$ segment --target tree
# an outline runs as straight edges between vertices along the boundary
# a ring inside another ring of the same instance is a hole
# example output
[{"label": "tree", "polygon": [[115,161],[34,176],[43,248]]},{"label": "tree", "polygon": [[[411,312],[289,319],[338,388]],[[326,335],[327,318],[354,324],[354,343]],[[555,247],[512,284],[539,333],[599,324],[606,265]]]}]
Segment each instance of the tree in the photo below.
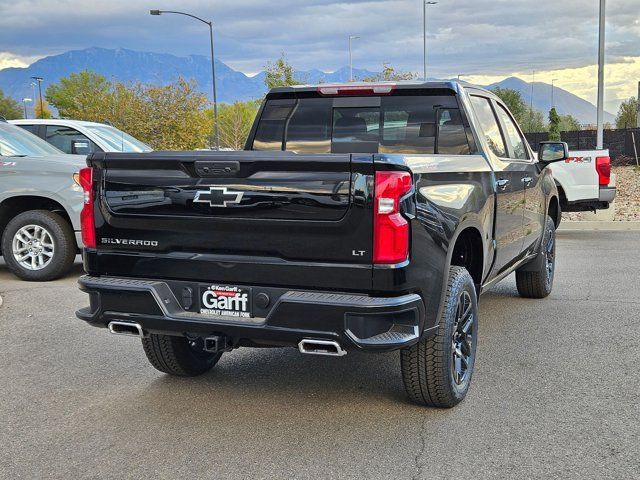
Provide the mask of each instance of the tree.
[{"label": "tree", "polygon": [[527,112],[525,115],[526,120],[522,123],[520,125],[525,133],[533,133],[544,132],[548,130],[548,126],[545,121],[543,113],[541,111],[527,107]]},{"label": "tree", "polygon": [[35,100],[34,109],[34,113],[36,118],[41,119],[47,119],[52,118],[52,113],[48,105],[48,102],[43,98],[41,102],[39,98]]},{"label": "tree", "polygon": [[524,129],[530,123],[529,108],[525,101],[524,101],[520,92],[513,89],[496,87],[492,92],[503,101],[513,115],[518,124]]},{"label": "tree", "polygon": [[409,72],[398,71],[388,63],[383,63],[383,67],[382,72],[376,75],[364,78],[363,81],[366,82],[394,81],[412,80],[417,76],[415,73]]},{"label": "tree", "polygon": [[20,106],[19,103],[12,98],[7,96],[6,97],[4,93],[0,88],[0,116],[1,116],[8,120],[21,118],[23,114],[23,110]]},{"label": "tree", "polygon": [[72,73],[67,77],[60,79],[59,84],[52,84],[47,88],[45,97],[58,111],[61,118],[70,118],[91,121],[100,121],[105,119],[105,111],[109,105],[112,87],[111,83],[103,76],[92,71],[86,70],[77,73]]},{"label": "tree", "polygon": [[556,107],[552,107],[549,112],[549,140],[554,141],[560,141],[561,137],[560,132],[560,122],[561,120],[555,108]]},{"label": "tree", "polygon": [[293,68],[286,59],[286,58],[283,52],[279,59],[274,62],[269,62],[265,67],[266,75],[264,81],[268,89],[276,87],[297,85],[303,83],[295,78]]},{"label": "tree", "polygon": [[630,97],[630,98],[622,102],[620,106],[615,120],[616,128],[622,129],[625,128],[634,128],[638,126],[637,120],[637,116],[638,100],[634,97]]},{"label": "tree", "polygon": [[[232,104],[224,104],[220,106],[218,118],[219,120],[219,133],[221,146],[238,150],[243,149],[247,138],[256,115],[259,105],[258,101],[250,101],[248,102],[236,102]],[[208,112],[212,115],[212,111]]]},{"label": "tree", "polygon": [[569,114],[565,115],[560,115],[560,128],[559,128],[561,132],[574,131],[579,131],[582,127],[580,123],[576,118]]}]

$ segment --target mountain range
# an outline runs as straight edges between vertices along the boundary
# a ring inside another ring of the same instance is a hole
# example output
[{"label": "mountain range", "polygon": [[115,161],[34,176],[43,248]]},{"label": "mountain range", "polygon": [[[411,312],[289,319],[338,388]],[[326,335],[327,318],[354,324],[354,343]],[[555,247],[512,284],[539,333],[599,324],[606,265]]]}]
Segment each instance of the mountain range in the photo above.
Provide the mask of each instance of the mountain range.
[{"label": "mountain range", "polygon": [[[196,80],[199,90],[211,95],[211,69],[209,57],[195,55],[180,57],[169,54],[136,51],[125,49],[108,49],[92,47],[81,50],[76,50],[45,57],[24,68],[12,67],[0,70],[0,90],[19,101],[33,96],[32,76],[44,77],[43,88],[72,73],[88,69],[101,74],[111,80],[159,84],[168,84],[180,77]],[[218,101],[226,103],[260,98],[267,91],[264,82],[265,72],[250,76],[231,68],[220,60],[215,61]],[[563,89],[555,87],[554,96],[556,107],[561,114],[571,114],[584,124],[596,123],[596,109],[593,104]],[[343,67],[333,72],[324,72],[317,69],[295,72],[295,77],[307,83],[336,83],[349,81],[349,67]],[[551,85],[536,81],[533,86],[533,107],[546,113],[551,107]],[[524,100],[529,102],[531,97],[531,84],[515,77],[509,77],[486,88],[511,88],[520,92]],[[354,78],[359,79],[375,75],[371,70],[353,68]],[[613,122],[614,115],[605,112],[605,121]]]}]

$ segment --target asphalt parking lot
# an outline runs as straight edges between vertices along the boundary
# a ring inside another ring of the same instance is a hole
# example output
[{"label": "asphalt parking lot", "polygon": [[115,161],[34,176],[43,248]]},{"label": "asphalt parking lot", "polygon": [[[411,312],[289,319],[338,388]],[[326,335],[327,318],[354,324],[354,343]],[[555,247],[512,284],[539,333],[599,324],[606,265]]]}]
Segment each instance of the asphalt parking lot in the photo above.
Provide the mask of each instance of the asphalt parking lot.
[{"label": "asphalt parking lot", "polygon": [[404,395],[397,353],[381,355],[351,354],[341,358],[303,356],[293,349],[238,350],[224,355],[216,368],[205,376],[187,380],[163,376],[148,364],[137,339],[111,336],[107,331],[91,328],[74,317],[75,309],[86,304],[86,297],[75,287],[81,264],[66,278],[49,284],[18,282],[0,262],[0,294],[5,302],[0,307],[0,478],[430,478],[638,478],[640,474],[640,372],[638,364],[640,349],[640,232],[560,232],[557,270],[554,292],[545,300],[519,299],[512,276],[481,298],[478,356],[472,387],[466,400],[453,410],[427,409],[410,404]]}]

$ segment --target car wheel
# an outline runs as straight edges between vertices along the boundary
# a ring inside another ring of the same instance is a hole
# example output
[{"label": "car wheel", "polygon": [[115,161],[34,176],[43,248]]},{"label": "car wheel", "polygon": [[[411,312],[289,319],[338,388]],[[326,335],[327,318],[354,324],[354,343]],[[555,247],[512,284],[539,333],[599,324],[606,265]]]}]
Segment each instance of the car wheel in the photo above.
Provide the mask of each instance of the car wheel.
[{"label": "car wheel", "polygon": [[15,275],[24,280],[31,281],[48,281],[61,277],[69,271],[73,264],[77,248],[72,228],[68,221],[56,213],[44,210],[34,210],[20,213],[7,224],[2,238],[2,248],[3,256],[8,267]]},{"label": "car wheel", "polygon": [[401,351],[401,369],[406,392],[413,402],[423,405],[445,408],[453,407],[464,399],[469,388],[475,361],[478,325],[477,298],[472,277],[464,267],[453,266],[450,270],[445,299],[436,334],[420,341],[416,344]]},{"label": "car wheel", "polygon": [[222,353],[212,353],[204,351],[202,339],[191,340],[185,337],[165,335],[152,334],[142,339],[143,349],[149,361],[153,367],[160,371],[171,375],[188,377],[200,375],[212,369],[221,357]]},{"label": "car wheel", "polygon": [[555,269],[556,232],[555,225],[551,217],[547,216],[540,250],[537,257],[533,261],[517,270],[516,271],[516,284],[518,292],[522,297],[529,298],[543,298],[548,296],[552,291]]}]

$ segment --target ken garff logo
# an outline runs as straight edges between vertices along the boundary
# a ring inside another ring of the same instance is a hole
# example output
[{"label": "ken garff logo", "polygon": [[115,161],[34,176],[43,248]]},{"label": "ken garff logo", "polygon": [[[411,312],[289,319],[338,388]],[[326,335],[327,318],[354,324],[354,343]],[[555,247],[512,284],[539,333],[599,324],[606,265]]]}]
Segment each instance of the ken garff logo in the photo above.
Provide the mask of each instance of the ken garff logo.
[{"label": "ken garff logo", "polygon": [[209,187],[209,191],[197,191],[193,201],[200,203],[207,203],[212,207],[226,207],[230,205],[239,204],[243,196],[244,192],[238,192],[230,191],[225,187]]}]

